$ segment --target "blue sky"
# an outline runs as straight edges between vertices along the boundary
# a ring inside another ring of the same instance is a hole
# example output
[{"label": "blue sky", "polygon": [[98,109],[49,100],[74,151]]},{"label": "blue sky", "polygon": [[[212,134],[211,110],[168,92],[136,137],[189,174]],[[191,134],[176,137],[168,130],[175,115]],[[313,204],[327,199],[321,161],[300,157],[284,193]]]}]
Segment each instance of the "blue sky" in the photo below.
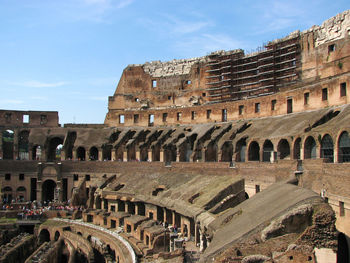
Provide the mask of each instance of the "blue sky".
[{"label": "blue sky", "polygon": [[108,97],[113,94],[123,70],[127,65],[156,60],[162,61],[203,56],[215,50],[228,50],[240,48],[251,51],[271,40],[283,37],[296,30],[304,30],[350,8],[350,0],[297,0],[291,1],[205,0],[41,0],[0,0],[0,109],[25,110],[50,110],[59,111],[60,123],[103,123],[108,104]]}]

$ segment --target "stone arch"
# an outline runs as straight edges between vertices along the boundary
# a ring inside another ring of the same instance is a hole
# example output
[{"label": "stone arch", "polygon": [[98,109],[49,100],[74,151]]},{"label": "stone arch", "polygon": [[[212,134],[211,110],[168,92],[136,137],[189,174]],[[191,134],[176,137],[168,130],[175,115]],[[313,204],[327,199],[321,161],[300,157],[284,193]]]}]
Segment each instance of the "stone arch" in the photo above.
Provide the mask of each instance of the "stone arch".
[{"label": "stone arch", "polygon": [[136,159],[136,148],[135,143],[133,143],[128,146],[127,147],[127,160],[130,161],[135,161]]},{"label": "stone arch", "polygon": [[38,145],[34,145],[36,146],[33,146],[32,151],[32,160],[41,160],[42,152],[42,146]]},{"label": "stone arch", "polygon": [[321,158],[323,158],[328,162],[334,162],[334,145],[332,137],[328,134],[325,134],[322,139],[321,141],[320,154]]},{"label": "stone arch", "polygon": [[187,141],[186,141],[180,146],[179,153],[179,161],[182,162],[188,162],[190,161],[190,157],[192,153],[191,144]]},{"label": "stone arch", "polygon": [[80,146],[81,147],[78,147],[76,151],[78,160],[80,160],[84,161],[86,156],[86,152],[85,148]]},{"label": "stone arch", "polygon": [[177,153],[177,149],[175,145],[171,144],[164,148],[164,162],[174,162],[176,161]]},{"label": "stone arch", "polygon": [[301,138],[299,137],[294,141],[293,154],[293,159],[298,160],[302,159],[301,158]]},{"label": "stone arch", "polygon": [[273,155],[274,147],[271,141],[269,140],[265,140],[264,144],[263,145],[263,162],[270,162],[271,158],[272,153]]},{"label": "stone arch", "polygon": [[55,193],[57,185],[56,182],[50,179],[48,179],[44,181],[42,185],[42,201],[51,201],[55,199]]},{"label": "stone arch", "polygon": [[141,147],[140,148],[140,161],[146,161],[150,160],[148,158],[148,148],[145,146]]},{"label": "stone arch", "polygon": [[73,159],[73,149],[74,145],[77,135],[78,134],[74,131],[71,131],[70,133],[69,131],[65,142],[65,158],[66,160],[70,160]]},{"label": "stone arch", "polygon": [[111,160],[112,145],[104,145],[102,148],[102,159],[105,161]]},{"label": "stone arch", "polygon": [[290,146],[288,140],[284,139],[281,139],[278,144],[277,149],[277,150],[279,154],[279,159],[281,159],[281,160],[290,158]]},{"label": "stone arch", "polygon": [[29,132],[28,130],[24,130],[20,132],[18,138],[18,158],[21,160],[29,160]]},{"label": "stone arch", "polygon": [[208,144],[205,151],[205,162],[216,162],[217,160],[218,151],[217,147],[217,143],[216,142],[212,142]]},{"label": "stone arch", "polygon": [[348,132],[345,131],[341,133],[338,140],[338,162],[342,163],[345,162],[350,162],[350,140]]},{"label": "stone arch", "polygon": [[4,203],[10,203],[12,201],[13,197],[13,191],[11,187],[9,186],[5,186],[2,190],[3,199]]},{"label": "stone arch", "polygon": [[9,159],[9,160],[13,159],[14,153],[14,131],[12,130],[6,130],[2,132],[2,143],[3,155],[3,159]]},{"label": "stone arch", "polygon": [[157,144],[153,146],[152,149],[152,161],[160,161],[160,151],[161,149],[160,144]]},{"label": "stone arch", "polygon": [[45,242],[49,242],[50,240],[50,232],[45,228],[41,230],[39,234],[39,243],[41,244]]},{"label": "stone arch", "polygon": [[246,138],[241,138],[236,144],[236,149],[235,153],[236,153],[235,161],[238,162],[245,162],[246,148]]},{"label": "stone arch", "polygon": [[224,143],[221,149],[221,161],[224,162],[230,162],[232,161],[233,151],[233,146],[232,142],[228,141]]},{"label": "stone arch", "polygon": [[304,159],[316,159],[316,143],[315,139],[311,136],[308,136],[304,143]]},{"label": "stone arch", "polygon": [[248,160],[251,161],[260,161],[260,148],[259,144],[255,141],[253,141],[249,144],[248,151]]},{"label": "stone arch", "polygon": [[124,150],[122,149],[125,148],[121,145],[117,146],[119,147],[116,147],[115,151],[116,155],[115,153],[116,157],[116,160],[121,161],[123,161]]},{"label": "stone arch", "polygon": [[92,161],[98,160],[99,153],[97,147],[94,146],[90,148],[89,153],[89,159]]},{"label": "stone arch", "polygon": [[49,141],[47,149],[47,161],[55,161],[60,160],[63,143],[63,139],[59,137],[54,137],[49,140]]}]

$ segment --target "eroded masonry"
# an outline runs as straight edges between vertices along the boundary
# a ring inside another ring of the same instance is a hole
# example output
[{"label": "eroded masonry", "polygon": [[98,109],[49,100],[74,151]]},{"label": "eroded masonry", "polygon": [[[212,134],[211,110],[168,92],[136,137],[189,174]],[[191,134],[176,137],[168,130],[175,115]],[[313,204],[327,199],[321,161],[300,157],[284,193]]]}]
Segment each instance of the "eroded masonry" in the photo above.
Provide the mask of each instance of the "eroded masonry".
[{"label": "eroded masonry", "polygon": [[[350,190],[350,104],[350,11],[346,11],[304,32],[295,31],[286,37],[272,41],[255,52],[246,55],[243,50],[216,51],[204,57],[164,62],[148,62],[142,65],[130,65],[125,68],[115,92],[109,99],[108,108],[104,124],[66,124],[62,126],[58,123],[58,112],[0,110],[0,174],[2,201],[5,209],[0,213],[7,217],[18,217],[17,225],[7,224],[7,229],[2,231],[0,257],[3,262],[12,262],[25,259],[29,262],[146,262],[249,262],[349,262]],[[29,205],[36,208],[50,205],[39,218],[32,216],[31,224],[23,218],[28,215],[17,214]],[[5,245],[12,240],[13,245]]]}]

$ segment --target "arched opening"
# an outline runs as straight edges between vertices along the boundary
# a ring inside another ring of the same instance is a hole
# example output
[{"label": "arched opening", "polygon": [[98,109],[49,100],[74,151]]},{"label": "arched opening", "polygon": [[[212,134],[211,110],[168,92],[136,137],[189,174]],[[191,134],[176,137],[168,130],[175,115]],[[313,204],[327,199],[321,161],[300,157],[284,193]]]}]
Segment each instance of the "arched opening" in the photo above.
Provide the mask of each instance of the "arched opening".
[{"label": "arched opening", "polygon": [[164,150],[164,160],[166,163],[169,162],[174,162],[176,161],[177,149],[175,145],[168,145]]},{"label": "arched opening", "polygon": [[53,201],[55,199],[55,195],[56,183],[52,180],[49,179],[49,180],[44,181],[43,185],[42,183],[42,201]]},{"label": "arched opening", "polygon": [[179,158],[180,162],[188,162],[190,161],[190,157],[192,153],[191,144],[187,141],[180,146],[179,153],[180,154]]},{"label": "arched opening", "polygon": [[102,155],[104,156],[102,156],[104,161],[108,161],[111,160],[112,145],[104,145],[102,149]]},{"label": "arched opening", "polygon": [[321,150],[320,154],[321,158],[323,158],[328,162],[334,162],[334,146],[333,141],[330,135],[329,134],[325,134],[327,135],[324,135],[321,141]]},{"label": "arched opening", "polygon": [[297,138],[294,143],[293,152],[293,159],[298,160],[302,159],[301,158],[301,138]]},{"label": "arched opening", "polygon": [[245,199],[249,199],[249,196],[247,192],[245,192]]},{"label": "arched opening", "polygon": [[311,136],[309,136],[306,140],[304,146],[304,159],[316,159],[316,143],[313,137]]},{"label": "arched opening", "polygon": [[58,137],[54,137],[49,141],[48,148],[47,157],[47,161],[57,161],[61,160],[61,153],[63,145],[63,139]]},{"label": "arched opening", "polygon": [[86,152],[85,148],[83,147],[78,147],[77,150],[77,156],[78,160],[84,161],[85,160]]},{"label": "arched opening", "polygon": [[236,144],[236,156],[235,161],[238,162],[245,162],[246,146],[246,140],[245,138],[241,138]]},{"label": "arched opening", "polygon": [[217,146],[216,142],[211,142],[211,143],[207,145],[207,147],[205,151],[205,162],[216,162],[217,160]]},{"label": "arched opening", "polygon": [[285,139],[283,139],[279,141],[278,145],[277,150],[279,154],[279,159],[283,160],[284,159],[289,159],[290,155],[290,147],[288,141]]},{"label": "arched opening", "polygon": [[12,201],[13,195],[12,188],[8,186],[7,186],[2,189],[3,194],[2,192],[3,196],[3,203],[11,203]]},{"label": "arched opening", "polygon": [[23,202],[25,201],[26,189],[24,186],[19,186],[16,191],[16,196],[17,202]]},{"label": "arched opening", "polygon": [[260,161],[260,159],[259,155],[260,149],[259,145],[256,141],[252,141],[249,146],[248,153],[248,160],[251,161]]},{"label": "arched opening", "polygon": [[148,161],[148,148],[144,146],[145,147],[141,147],[140,150],[140,161]]},{"label": "arched opening", "polygon": [[343,132],[340,136],[338,142],[338,162],[342,163],[343,162],[350,162],[350,139],[348,133],[349,132]]},{"label": "arched opening", "polygon": [[18,146],[18,158],[21,160],[29,160],[29,131],[21,131],[19,135]]},{"label": "arched opening", "polygon": [[116,151],[116,160],[121,161],[123,161],[123,151],[124,153],[123,149],[123,146],[121,145],[118,147],[117,147],[115,151]]},{"label": "arched opening", "polygon": [[47,229],[43,229],[40,231],[39,238],[39,243],[41,244],[45,242],[49,242],[50,240],[50,234],[48,230]]},{"label": "arched opening", "polygon": [[222,147],[221,152],[222,150],[221,161],[224,162],[230,162],[232,161],[233,151],[233,147],[232,142],[225,142]]},{"label": "arched opening", "polygon": [[39,145],[37,145],[33,147],[32,152],[32,160],[41,160],[42,150],[41,146]]},{"label": "arched opening", "polygon": [[2,143],[3,155],[3,159],[13,159],[14,149],[14,131],[10,130],[6,130],[2,132]]},{"label": "arched opening", "polygon": [[338,240],[337,257],[337,263],[348,263],[350,259],[349,256],[349,249],[346,236],[342,233],[339,233],[338,236]]},{"label": "arched opening", "polygon": [[160,161],[160,150],[161,148],[159,144],[157,144],[153,146],[152,149],[152,161]]},{"label": "arched opening", "polygon": [[55,232],[54,240],[57,241],[58,241],[58,240],[60,236],[60,232],[58,231]]},{"label": "arched opening", "polygon": [[68,133],[65,144],[66,144],[65,158],[66,160],[70,160],[73,159],[73,149],[74,145],[77,135],[75,131],[71,132],[68,132]]},{"label": "arched opening", "polygon": [[98,160],[98,149],[94,146],[90,148],[89,155],[90,160],[93,161]]},{"label": "arched opening", "polygon": [[264,143],[263,148],[263,162],[270,162],[272,154],[273,154],[273,150],[274,151],[272,142],[270,140],[266,140]]},{"label": "arched opening", "polygon": [[136,159],[136,154],[135,143],[133,143],[127,147],[127,160],[130,161],[135,161]]}]

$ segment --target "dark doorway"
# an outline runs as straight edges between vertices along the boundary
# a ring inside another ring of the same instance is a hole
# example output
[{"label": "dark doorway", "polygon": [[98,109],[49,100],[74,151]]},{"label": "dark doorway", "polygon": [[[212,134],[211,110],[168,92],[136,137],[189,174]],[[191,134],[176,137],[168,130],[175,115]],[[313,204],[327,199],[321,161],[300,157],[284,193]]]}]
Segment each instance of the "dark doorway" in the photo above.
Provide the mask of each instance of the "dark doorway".
[{"label": "dark doorway", "polygon": [[52,180],[47,180],[43,183],[42,188],[42,201],[50,201],[54,200],[54,195],[56,187],[56,183]]},{"label": "dark doorway", "polygon": [[349,261],[349,250],[346,237],[343,233],[339,233],[338,237],[338,241],[337,258],[337,263],[348,263]]}]

